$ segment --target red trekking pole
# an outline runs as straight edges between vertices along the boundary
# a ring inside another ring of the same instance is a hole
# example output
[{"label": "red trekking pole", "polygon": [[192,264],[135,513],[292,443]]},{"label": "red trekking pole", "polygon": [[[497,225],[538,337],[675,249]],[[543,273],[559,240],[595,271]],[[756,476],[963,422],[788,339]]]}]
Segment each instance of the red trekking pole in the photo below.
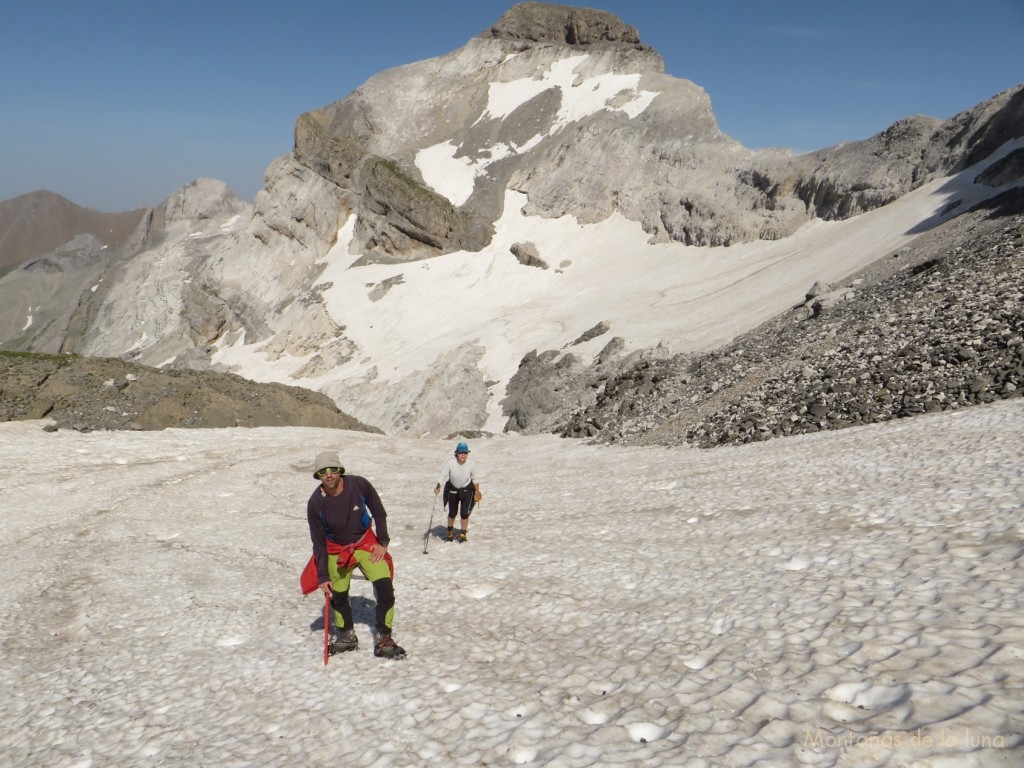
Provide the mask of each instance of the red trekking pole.
[{"label": "red trekking pole", "polygon": [[324,624],[324,665],[328,665],[329,651],[329,621],[330,595],[325,593]]}]

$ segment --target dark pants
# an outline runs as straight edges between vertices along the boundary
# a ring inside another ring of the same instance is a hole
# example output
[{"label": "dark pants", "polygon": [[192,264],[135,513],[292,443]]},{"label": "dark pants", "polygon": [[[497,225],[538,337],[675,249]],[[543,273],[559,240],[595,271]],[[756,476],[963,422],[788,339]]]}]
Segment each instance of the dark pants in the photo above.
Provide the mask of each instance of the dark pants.
[{"label": "dark pants", "polygon": [[457,514],[463,519],[468,519],[471,513],[474,502],[475,489],[472,483],[460,489],[455,488],[450,482],[446,481],[444,488],[444,499],[449,511],[448,514],[449,519],[454,519]]}]

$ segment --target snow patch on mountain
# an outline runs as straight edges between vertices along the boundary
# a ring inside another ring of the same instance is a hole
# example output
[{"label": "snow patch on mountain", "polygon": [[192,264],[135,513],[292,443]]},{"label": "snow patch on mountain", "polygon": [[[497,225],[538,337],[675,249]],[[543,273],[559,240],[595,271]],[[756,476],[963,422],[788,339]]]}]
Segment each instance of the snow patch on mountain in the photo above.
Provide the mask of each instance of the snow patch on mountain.
[{"label": "snow patch on mountain", "polygon": [[[639,90],[640,74],[618,74],[608,73],[583,79],[577,72],[579,65],[588,60],[589,54],[568,57],[554,62],[541,77],[526,77],[507,82],[497,82],[489,84],[487,105],[477,122],[493,119],[503,120],[532,98],[551,88],[559,89],[561,96],[561,107],[547,135],[552,135],[569,124],[604,109],[624,111],[631,117],[637,117],[658,93]],[[611,102],[625,93],[630,101],[616,105]]]},{"label": "snow patch on mountain", "polygon": [[456,206],[462,206],[472,195],[476,178],[486,173],[488,167],[499,160],[528,151],[539,144],[544,137],[554,135],[569,125],[602,110],[621,111],[633,119],[642,113],[659,93],[639,89],[640,74],[617,74],[609,73],[583,78],[576,71],[590,56],[585,54],[554,61],[540,76],[521,77],[507,82],[489,83],[487,104],[473,126],[491,120],[504,120],[519,108],[546,91],[554,89],[560,93],[561,105],[548,129],[519,144],[503,142],[496,142],[482,149],[473,156],[461,155],[462,147],[454,144],[450,139],[423,149],[416,154],[415,163],[427,185],[447,198]]}]

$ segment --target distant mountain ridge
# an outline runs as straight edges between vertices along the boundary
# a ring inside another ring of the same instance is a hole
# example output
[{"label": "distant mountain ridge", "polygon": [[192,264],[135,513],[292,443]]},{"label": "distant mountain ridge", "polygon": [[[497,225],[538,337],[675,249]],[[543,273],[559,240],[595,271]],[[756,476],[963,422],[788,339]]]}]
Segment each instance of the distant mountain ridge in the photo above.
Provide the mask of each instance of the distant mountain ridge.
[{"label": "distant mountain ridge", "polygon": [[116,249],[125,244],[141,222],[148,209],[144,208],[119,213],[104,213],[80,206],[53,192],[41,190],[0,202],[0,270],[17,265],[31,258],[48,254],[80,235],[92,235],[103,245]]},{"label": "distant mountain ridge", "polygon": [[[238,200],[222,182],[199,179],[141,217],[138,227],[117,254],[98,253],[96,243],[82,241],[0,278],[0,342],[5,348],[123,358],[151,366],[231,371],[259,380],[298,384],[326,393],[346,412],[391,434],[418,435],[480,430],[551,428],[590,405],[606,382],[641,358],[711,350],[792,307],[815,281],[837,282],[904,247],[912,238],[1024,180],[1024,85],[1008,90],[946,121],[912,116],[867,139],[799,156],[785,150],[751,151],[720,131],[703,88],[665,74],[661,57],[611,13],[525,2],[453,53],[379,73],[343,99],[297,117],[294,150],[274,160],[252,206]],[[840,231],[859,243],[852,249],[830,233]],[[550,371],[574,372],[570,382]]]}]

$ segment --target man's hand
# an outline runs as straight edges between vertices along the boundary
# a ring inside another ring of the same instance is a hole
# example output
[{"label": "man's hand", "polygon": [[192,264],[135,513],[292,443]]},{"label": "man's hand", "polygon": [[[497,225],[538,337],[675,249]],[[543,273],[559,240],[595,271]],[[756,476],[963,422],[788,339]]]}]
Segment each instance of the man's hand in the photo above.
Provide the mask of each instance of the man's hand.
[{"label": "man's hand", "polygon": [[329,581],[319,584],[319,589],[329,598],[333,592],[332,583]]},{"label": "man's hand", "polygon": [[370,558],[372,562],[379,562],[384,559],[387,553],[387,546],[376,543],[370,551]]},{"label": "man's hand", "polygon": [[440,493],[441,488],[440,484],[437,484],[434,489],[434,494],[437,495]]}]

